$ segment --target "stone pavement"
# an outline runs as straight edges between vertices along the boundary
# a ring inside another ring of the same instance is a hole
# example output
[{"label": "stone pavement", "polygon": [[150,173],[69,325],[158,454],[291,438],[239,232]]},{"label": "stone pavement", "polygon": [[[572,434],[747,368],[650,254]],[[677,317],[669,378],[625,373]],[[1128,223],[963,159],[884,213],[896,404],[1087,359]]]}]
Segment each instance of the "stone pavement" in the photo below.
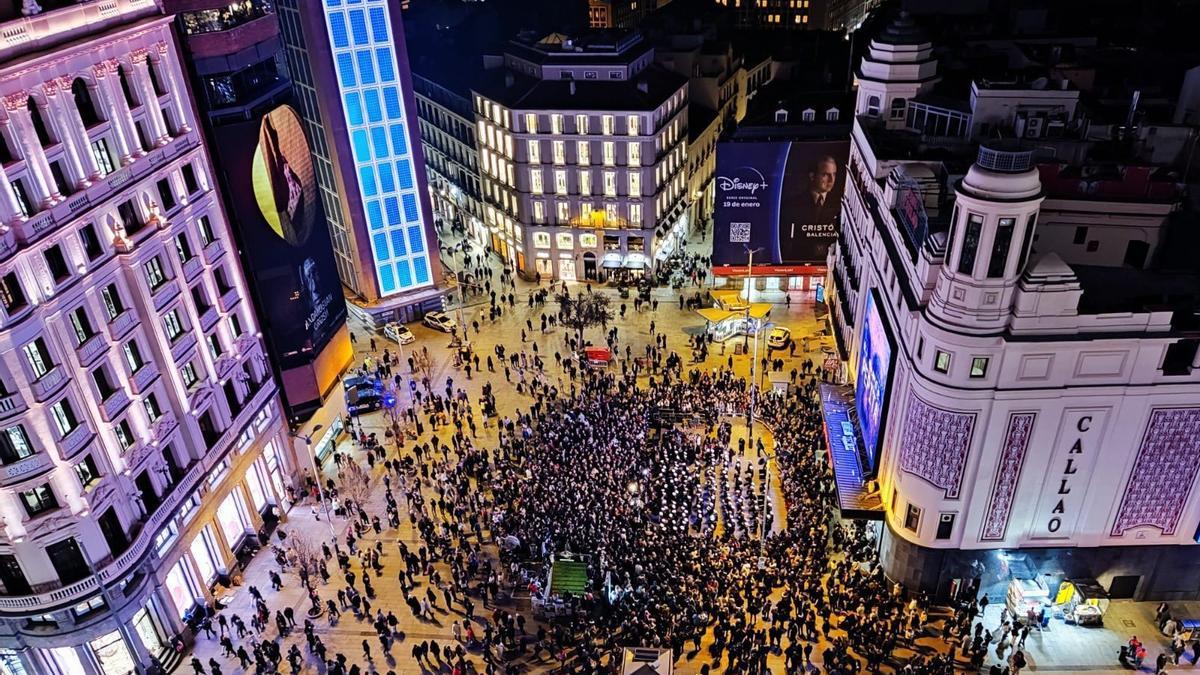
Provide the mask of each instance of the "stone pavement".
[{"label": "stone pavement", "polygon": [[[396,540],[405,540],[414,551],[421,542],[408,520],[402,500],[400,530],[385,530],[382,536],[384,572],[375,581],[374,607],[396,612],[403,638],[397,641],[390,656],[383,655],[370,623],[356,619],[348,611],[333,625],[325,615],[316,619],[316,631],[332,653],[344,652],[352,663],[365,664],[360,643],[366,638],[374,654],[373,669],[379,672],[426,673],[431,671],[409,657],[414,641],[437,640],[444,646],[452,643],[451,622],[462,620],[460,606],[449,612],[441,606],[434,621],[421,621],[411,616],[395,577],[398,560]],[[1153,603],[1113,602],[1105,628],[1075,628],[1052,620],[1049,632],[1031,635],[1025,649],[1034,673],[1121,672],[1115,657],[1120,644],[1135,632],[1148,646],[1151,666],[1163,640],[1152,634]],[[436,391],[442,389],[447,376],[466,388],[473,402],[478,400],[484,380],[492,381],[501,417],[528,406],[532,399],[516,394],[514,384],[506,383],[502,374],[475,373],[468,383],[462,370],[452,365],[448,336],[414,324],[415,343],[405,349],[428,347],[431,357],[431,381]],[[657,312],[633,312],[630,298],[626,320],[617,322],[621,345],[631,344],[635,355],[652,340],[648,324],[654,319],[657,331],[667,333],[669,347],[687,357],[685,336],[702,328],[703,320],[693,312],[679,310],[674,291],[658,288],[653,296],[661,302]],[[296,575],[284,570],[282,591],[272,593],[268,573],[278,567],[268,546],[250,562],[225,614],[238,614],[249,623],[253,605],[247,586],[256,585],[266,596],[272,612],[287,606],[295,608],[299,623],[309,605]],[[517,281],[517,307],[492,325],[476,306],[465,309],[467,324],[480,319],[481,330],[469,336],[482,360],[492,353],[495,344],[504,344],[510,353],[533,347],[519,343],[519,333],[530,313],[524,301],[533,284]],[[813,336],[810,353],[786,359],[785,372],[807,357],[821,362],[820,347],[832,344],[817,337],[821,325],[810,295],[795,294],[791,307],[778,306],[772,315],[775,323],[789,327],[795,337]],[[318,519],[309,503],[293,506],[281,528],[292,536],[303,534],[317,541],[330,538],[329,523]],[[215,657],[226,674],[242,672],[234,658],[221,657],[218,641],[199,634],[194,652],[204,663]],[[351,326],[357,336],[355,364],[370,356],[377,359],[385,348],[395,353],[396,346],[375,335],[376,351],[372,353],[366,330],[360,326]],[[528,339],[537,344],[553,378],[553,352],[561,349],[562,329],[544,335],[534,329]],[[712,348],[707,362],[689,366],[710,369],[732,360],[739,375],[748,373],[748,356],[734,356],[732,347],[724,355]],[[283,654],[295,642],[308,659],[301,673],[324,673],[307,652],[300,626],[280,644]],[[375,431],[381,439],[389,418],[384,411],[362,415],[358,422],[368,433]],[[385,513],[379,468],[375,470],[369,513]],[[695,673],[709,660],[705,651],[702,656],[683,657],[676,666],[679,673]],[[476,445],[495,447],[496,428],[480,427]],[[929,635],[916,641],[918,650],[947,650],[943,642]],[[340,574],[333,563],[334,582],[319,589],[322,600],[332,597],[341,584]],[[772,469],[770,493],[776,514],[784,513],[777,488],[778,475]],[[361,462],[361,452],[345,438],[338,449]],[[998,624],[999,602],[991,606],[984,624],[990,628]],[[554,663],[532,663],[528,670],[548,673]],[[782,660],[774,656],[768,661],[774,673],[784,673]],[[334,529],[340,536],[347,526],[344,519],[334,518]],[[592,328],[586,336],[599,343],[603,331]],[[273,621],[263,637],[277,639]],[[474,653],[470,659],[482,673],[482,659]],[[613,290],[600,290],[614,295],[614,309],[622,303]],[[359,546],[375,545],[372,533]],[[477,603],[477,616],[491,614]],[[517,606],[527,610],[527,600],[517,599]],[[536,322],[542,311],[534,309],[531,316]],[[187,656],[180,672],[190,671]],[[745,427],[735,427],[735,434],[745,434]],[[428,427],[421,441],[430,439]],[[407,390],[401,403],[407,406]],[[440,433],[448,439],[445,426]],[[756,434],[767,433],[758,426]]]}]

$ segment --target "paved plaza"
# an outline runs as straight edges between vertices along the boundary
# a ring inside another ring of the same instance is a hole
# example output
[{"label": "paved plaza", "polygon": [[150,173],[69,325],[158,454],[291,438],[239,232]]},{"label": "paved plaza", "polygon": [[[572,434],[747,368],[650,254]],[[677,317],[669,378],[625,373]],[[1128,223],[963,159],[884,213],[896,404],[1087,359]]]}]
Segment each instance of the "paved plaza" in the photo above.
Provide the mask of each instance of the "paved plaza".
[{"label": "paved plaza", "polygon": [[[394,612],[400,623],[390,653],[383,652],[370,619],[358,619],[347,609],[336,622],[326,613],[314,619],[315,633],[328,649],[328,658],[341,651],[364,672],[424,673],[453,671],[449,660],[413,660],[413,644],[434,640],[444,649],[458,646],[454,624],[466,621],[461,601],[448,610],[439,592],[432,620],[413,617],[396,577],[402,566],[399,541],[415,552],[425,544],[407,515],[407,502],[401,499],[399,528],[383,527],[381,535],[370,531],[358,544],[360,551],[381,544],[381,569],[373,581],[372,611]],[[1166,642],[1153,629],[1153,603],[1112,602],[1103,628],[1079,628],[1053,619],[1045,632],[1033,632],[1024,646],[1030,671],[1041,673],[1124,673],[1117,662],[1118,647],[1131,635],[1138,635],[1149,649],[1148,669]],[[689,363],[686,338],[702,330],[703,320],[691,310],[680,310],[677,291],[655,288],[652,297],[659,302],[658,311],[633,311],[632,300],[621,300],[613,289],[596,287],[596,292],[612,294],[614,311],[626,302],[625,318],[617,320],[620,360],[610,368],[619,371],[626,344],[635,356],[656,339],[649,328],[667,336],[667,350],[682,354],[686,369],[709,371],[731,364],[740,377],[748,374],[750,358],[734,354],[732,340],[725,350],[714,344],[705,362]],[[517,280],[515,308],[493,322],[487,320],[486,305],[468,300],[464,323],[480,322],[480,329],[469,331],[474,352],[483,357],[502,344],[510,353],[537,350],[548,362],[546,379],[563,391],[571,386],[568,376],[550,360],[555,351],[562,351],[563,329],[537,331],[540,314],[558,311],[552,300],[544,309],[528,309],[528,294],[537,288]],[[429,378],[437,392],[449,377],[477,403],[485,381],[492,384],[500,419],[529,411],[534,399],[499,374],[473,372],[470,380],[453,362],[450,336],[419,326],[411,327],[417,341],[405,350],[428,348],[430,356]],[[297,623],[302,624],[309,601],[295,572],[282,569],[282,589],[273,592],[270,574],[280,568],[268,546],[245,567],[244,578],[221,613],[248,621],[255,609],[249,586],[261,591],[272,614],[287,607],[294,608]],[[777,353],[773,358],[784,358],[784,374],[811,358],[819,364],[832,341],[821,335],[822,321],[811,293],[793,293],[791,301],[774,307],[772,322],[790,328],[799,345],[806,336],[809,350]],[[344,542],[348,520],[336,516],[330,524],[308,499],[292,507],[280,527],[291,536],[302,534],[315,541],[331,540],[331,532]],[[272,620],[261,634],[232,639],[234,648],[259,639],[277,640],[284,655],[296,644],[305,658],[300,673],[323,673],[327,670],[307,648],[302,625],[281,636]],[[244,672],[234,656],[225,656],[219,641],[201,631],[179,669],[189,672],[192,655],[207,667],[212,658],[224,673],[255,672],[253,663]],[[910,645],[896,648],[895,655],[904,661],[916,654],[946,653],[952,648],[941,636],[946,614],[932,612],[928,624]],[[413,441],[399,445],[385,435],[390,419],[388,412],[378,411],[359,416],[356,427],[381,439],[389,457],[412,454]],[[363,326],[351,325],[356,337],[355,366],[369,358],[378,363],[385,349],[396,354],[396,345],[377,335],[372,337]],[[713,640],[710,630],[700,651],[685,650],[675,667],[679,673],[723,672],[707,651]],[[377,461],[371,473],[371,493],[365,507],[369,514],[385,514],[384,466]],[[529,592],[518,592],[498,606],[526,616],[525,633],[532,636],[541,624],[531,616]],[[524,672],[552,672],[561,665],[544,653],[517,661]],[[777,469],[771,461],[766,490],[775,514],[784,513]],[[343,587],[336,561],[330,562],[331,582],[315,586],[322,602],[335,598],[336,589]],[[835,624],[813,650],[812,667],[823,673],[822,650],[845,633]],[[475,447],[492,448],[500,442],[495,424],[478,427]],[[345,435],[337,451],[366,467],[364,449]],[[481,636],[494,610],[474,598],[474,630]],[[982,619],[990,631],[999,626],[1001,598],[993,598]],[[787,673],[783,656],[771,653],[766,664],[772,673]],[[468,660],[479,673],[488,668],[478,648],[468,649]],[[771,432],[758,425],[754,437],[763,437],[768,457],[773,455]],[[983,669],[1009,655],[1012,647],[997,653],[993,644]],[[734,419],[732,446],[748,434],[743,422]],[[435,435],[448,444],[455,428],[450,424],[439,427]],[[1176,605],[1177,614],[1199,616],[1200,606]],[[429,579],[419,574],[414,594],[423,595]],[[482,548],[494,563],[497,551],[494,540]],[[416,443],[429,441],[435,433],[427,424]],[[525,344],[520,340],[528,318],[535,324]],[[603,331],[593,327],[586,337],[601,344]],[[321,468],[330,477],[337,472],[333,460]],[[741,462],[755,462],[750,444]],[[785,525],[779,515],[771,525],[776,533]],[[364,659],[363,641],[371,647],[372,661]],[[707,288],[683,288],[687,297]],[[410,406],[406,390],[398,408]],[[290,672],[286,659],[281,664],[281,672]],[[893,666],[885,663],[882,670],[893,673]],[[573,284],[572,292],[584,289],[582,284]],[[433,490],[426,488],[426,497],[434,498]]]}]

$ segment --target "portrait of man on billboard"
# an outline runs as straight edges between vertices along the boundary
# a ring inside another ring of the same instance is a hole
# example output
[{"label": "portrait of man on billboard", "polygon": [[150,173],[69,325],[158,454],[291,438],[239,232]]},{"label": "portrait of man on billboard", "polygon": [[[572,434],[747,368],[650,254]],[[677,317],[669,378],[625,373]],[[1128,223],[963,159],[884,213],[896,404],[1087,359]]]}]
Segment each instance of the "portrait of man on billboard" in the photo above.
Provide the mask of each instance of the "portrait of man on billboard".
[{"label": "portrait of man on billboard", "polygon": [[781,197],[779,231],[779,249],[782,262],[813,261],[823,257],[829,241],[835,236],[831,227],[836,221],[840,210],[841,195],[839,173],[842,168],[836,158],[824,151],[815,156],[803,151],[804,146],[794,143],[788,165],[787,185]]}]

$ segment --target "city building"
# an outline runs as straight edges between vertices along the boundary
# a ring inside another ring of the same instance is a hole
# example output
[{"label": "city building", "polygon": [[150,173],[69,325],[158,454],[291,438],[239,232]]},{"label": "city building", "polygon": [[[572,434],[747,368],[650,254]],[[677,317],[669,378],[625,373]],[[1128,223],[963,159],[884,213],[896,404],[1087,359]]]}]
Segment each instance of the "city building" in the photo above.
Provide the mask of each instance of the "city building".
[{"label": "city building", "polygon": [[[1200,516],[1200,371],[1195,268],[1173,268],[1169,240],[1195,225],[1178,212],[1182,188],[1170,168],[1140,165],[1119,138],[1089,139],[1086,108],[1072,82],[1022,74],[1019,80],[943,80],[932,41],[903,13],[873,39],[858,68],[854,127],[838,240],[828,254],[830,323],[843,357],[841,374],[853,388],[822,387],[831,427],[843,433],[829,434],[843,512],[882,518],[881,561],[889,577],[940,595],[977,585],[998,599],[1011,578],[1038,578],[1054,589],[1063,578],[1095,577],[1113,597],[1188,598],[1200,597],[1200,575],[1193,563]],[[849,405],[855,425],[834,420],[839,405]]]},{"label": "city building", "polygon": [[587,0],[588,10],[588,24],[590,28],[599,29],[628,29],[637,28],[647,16],[654,10],[669,4],[672,0]]},{"label": "city building", "polygon": [[330,227],[338,272],[350,296],[349,312],[372,326],[392,321],[411,321],[443,305],[442,273],[431,206],[401,16],[387,0],[365,0],[360,3],[325,2],[318,11],[302,0],[282,0],[275,3],[287,63],[297,98],[297,106],[313,146],[313,162],[322,202]]},{"label": "city building", "polygon": [[783,31],[808,30],[825,30],[826,3],[837,0],[714,0],[717,4],[727,7],[734,13],[737,27],[745,29]]},{"label": "city building", "polygon": [[483,79],[473,92],[484,199],[484,222],[490,231],[492,248],[524,276],[569,280],[637,276],[651,268],[655,260],[665,258],[686,232],[688,103],[687,80],[654,64],[654,48],[635,33],[598,33],[579,40],[555,33],[538,40],[513,40],[501,56],[487,57]]},{"label": "city building", "polygon": [[[292,234],[277,225],[279,210],[244,187],[254,182],[255,161],[266,169],[263,154],[271,144],[283,145],[288,130],[279,122],[288,115],[295,120],[294,97],[282,51],[277,18],[270,2],[259,0],[230,4],[227,0],[165,0],[164,12],[174,14],[182,40],[185,65],[190,72],[227,212],[234,215],[231,220],[273,366],[281,386],[289,420],[298,425],[312,418],[326,402],[334,403],[310,425],[332,428],[344,412],[341,376],[353,360],[344,297],[340,284],[329,232],[311,167],[311,143],[298,125],[295,149],[300,157],[286,156],[291,147],[283,147],[284,160],[299,170],[302,197],[296,207],[309,212],[307,223],[293,213]],[[264,132],[283,134],[278,141],[266,139]],[[311,436],[311,429],[299,428],[300,436]]]},{"label": "city building", "polygon": [[456,69],[441,68],[426,75],[415,69],[412,77],[422,144],[429,178],[429,190],[435,218],[454,228],[460,228],[477,244],[488,247],[489,237],[482,220],[483,208],[474,117],[469,86],[455,86],[463,81],[459,75],[472,72],[469,67],[458,63]]},{"label": "city building", "polygon": [[13,38],[0,47],[0,91],[5,107],[0,127],[0,392],[0,670],[9,673],[125,675],[162,658],[167,665],[179,658],[169,641],[185,629],[181,618],[198,602],[212,603],[212,584],[237,572],[239,550],[277,517],[295,468],[286,449],[287,429],[243,276],[168,19],[151,0],[113,0],[102,3],[25,4],[29,17],[6,17],[0,30]]}]

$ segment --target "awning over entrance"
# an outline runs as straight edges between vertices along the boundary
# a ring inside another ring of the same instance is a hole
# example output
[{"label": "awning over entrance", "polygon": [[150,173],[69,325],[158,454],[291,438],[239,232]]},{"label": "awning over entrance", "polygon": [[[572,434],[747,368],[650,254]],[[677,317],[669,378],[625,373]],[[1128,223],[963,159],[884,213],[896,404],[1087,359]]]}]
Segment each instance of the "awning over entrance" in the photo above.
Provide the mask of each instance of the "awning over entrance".
[{"label": "awning over entrance", "polygon": [[602,267],[607,268],[621,268],[623,261],[622,255],[618,253],[610,253],[605,255],[602,261]]},{"label": "awning over entrance", "polygon": [[865,458],[860,448],[859,436],[852,416],[854,408],[853,391],[851,387],[828,384],[819,386],[826,441],[834,474],[839,508],[844,518],[883,520],[884,514],[881,498],[877,487],[872,488],[864,477],[863,467]]},{"label": "awning over entrance", "polygon": [[628,269],[640,269],[646,267],[646,255],[639,253],[630,253],[625,257],[623,266]]}]

